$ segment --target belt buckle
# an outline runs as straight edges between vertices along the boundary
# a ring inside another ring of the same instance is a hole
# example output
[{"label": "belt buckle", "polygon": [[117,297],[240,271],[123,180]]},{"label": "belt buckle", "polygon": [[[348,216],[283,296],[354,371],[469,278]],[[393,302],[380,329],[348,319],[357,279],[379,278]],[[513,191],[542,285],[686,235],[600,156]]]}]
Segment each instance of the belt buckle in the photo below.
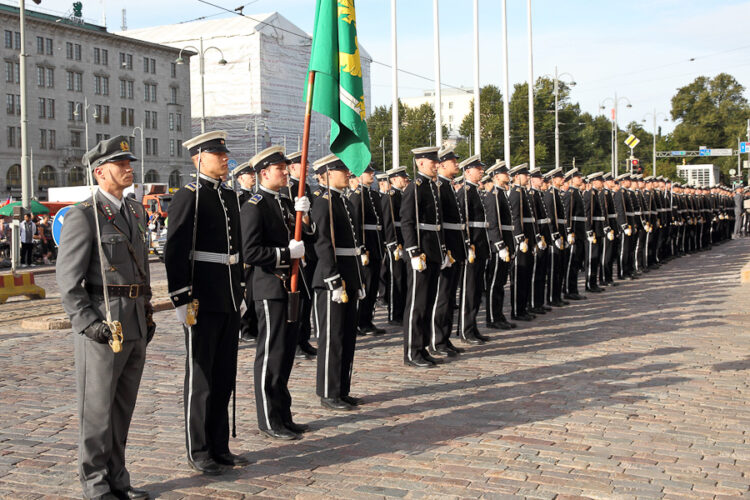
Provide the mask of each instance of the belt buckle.
[{"label": "belt buckle", "polygon": [[128,294],[128,298],[133,299],[137,298],[138,296],[138,289],[139,285],[137,284],[130,284],[129,287]]}]

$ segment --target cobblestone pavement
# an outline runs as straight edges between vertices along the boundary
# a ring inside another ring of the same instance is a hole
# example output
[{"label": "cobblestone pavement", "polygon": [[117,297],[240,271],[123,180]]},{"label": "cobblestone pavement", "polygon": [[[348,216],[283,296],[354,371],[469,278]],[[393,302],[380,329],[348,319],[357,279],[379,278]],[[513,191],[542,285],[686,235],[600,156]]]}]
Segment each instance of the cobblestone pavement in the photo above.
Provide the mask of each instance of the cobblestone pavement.
[{"label": "cobblestone pavement", "polygon": [[[134,484],[164,498],[300,497],[305,498],[459,497],[606,498],[702,498],[750,495],[750,314],[749,285],[739,285],[739,270],[750,258],[750,245],[744,239],[671,262],[659,270],[557,311],[511,332],[488,332],[493,341],[470,349],[457,361],[429,371],[403,367],[399,333],[391,327],[384,337],[359,339],[355,361],[353,392],[367,402],[357,412],[338,414],[323,410],[314,394],[315,361],[297,361],[291,376],[294,418],[313,427],[301,442],[274,442],[257,433],[251,370],[255,351],[250,345],[240,350],[237,409],[239,437],[230,446],[255,461],[254,465],[213,478],[196,475],[186,464],[182,412],[182,386],[185,353],[182,334],[170,310],[157,315],[159,330],[150,350],[128,445],[128,461]],[[8,322],[0,327],[0,497],[12,498],[81,497],[76,474],[76,420],[71,333],[57,330],[31,334]]]}]

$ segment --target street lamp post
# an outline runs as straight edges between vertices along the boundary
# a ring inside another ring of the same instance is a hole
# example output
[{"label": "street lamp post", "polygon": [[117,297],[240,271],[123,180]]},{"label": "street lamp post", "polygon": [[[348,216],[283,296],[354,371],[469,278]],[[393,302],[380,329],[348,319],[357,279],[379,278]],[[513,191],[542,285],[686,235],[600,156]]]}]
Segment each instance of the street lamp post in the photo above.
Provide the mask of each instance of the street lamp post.
[{"label": "street lamp post", "polygon": [[[84,123],[85,131],[84,129],[85,136],[84,140],[85,148],[87,152],[89,151],[88,118],[88,110],[90,106],[87,101],[87,98],[84,98],[84,104],[78,103],[73,113],[76,118],[80,116],[81,112],[83,113]],[[98,119],[98,115],[95,110],[92,116],[94,119]]]},{"label": "street lamp post", "polygon": [[666,116],[663,112],[658,112],[658,114],[655,109],[652,113],[647,113],[642,120],[642,122],[646,123],[646,118],[650,115],[653,119],[653,148],[652,155],[653,153],[652,171],[652,175],[656,177],[656,140],[657,128],[656,123],[659,116],[664,117],[664,121],[667,122],[668,120]]},{"label": "street lamp post", "polygon": [[181,53],[186,49],[191,49],[197,52],[199,56],[199,70],[201,81],[201,133],[205,133],[205,53],[213,49],[219,52],[222,58],[218,61],[218,65],[226,65],[227,63],[221,50],[215,46],[211,46],[204,49],[203,44],[203,37],[200,37],[200,47],[188,46],[184,47],[181,49],[175,62],[180,65],[185,64]]},{"label": "street lamp post", "polygon": [[140,131],[141,139],[141,154],[140,158],[141,170],[141,184],[145,186],[145,168],[144,163],[145,165],[144,150],[144,135],[143,131],[144,123],[142,122],[140,126],[135,126],[132,132],[132,136],[135,137],[136,130]]},{"label": "street lamp post", "polygon": [[614,98],[610,97],[606,98],[600,102],[599,108],[602,110],[605,109],[605,104],[610,101],[612,101],[614,112],[612,119],[613,123],[613,143],[612,152],[613,156],[612,167],[612,173],[613,177],[617,177],[618,173],[618,116],[618,106],[620,101],[626,101],[626,108],[632,108],[632,105],[627,97],[620,96],[619,99],[616,92]]},{"label": "street lamp post", "polygon": [[[245,131],[249,131],[249,128],[252,123],[254,126],[254,155],[258,154],[258,118],[262,119],[262,123],[265,131],[268,132],[268,127],[264,115],[259,116],[255,116],[253,119],[246,122],[244,129]],[[264,113],[270,110],[263,110]]]},{"label": "street lamp post", "polygon": [[569,73],[563,73],[559,74],[557,66],[555,66],[554,81],[554,87],[555,107],[554,111],[555,115],[555,168],[560,168],[559,147],[559,140],[560,138],[558,113],[559,109],[559,82],[561,77],[568,76],[571,80],[569,84],[571,86],[575,86],[576,84],[574,77]]}]

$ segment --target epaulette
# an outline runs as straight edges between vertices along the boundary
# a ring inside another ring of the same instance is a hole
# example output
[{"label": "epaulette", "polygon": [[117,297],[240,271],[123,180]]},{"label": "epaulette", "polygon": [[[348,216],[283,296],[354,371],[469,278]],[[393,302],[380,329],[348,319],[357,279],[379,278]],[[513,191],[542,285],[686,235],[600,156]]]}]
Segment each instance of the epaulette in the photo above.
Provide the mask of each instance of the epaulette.
[{"label": "epaulette", "polygon": [[222,182],[221,185],[221,187],[227,190],[232,190],[232,189],[226,182]]},{"label": "epaulette", "polygon": [[521,187],[517,187],[516,190],[517,192],[522,193],[522,189]]},{"label": "epaulette", "polygon": [[395,196],[395,191],[396,190],[393,189],[389,190],[389,195],[393,196],[394,194]]},{"label": "epaulette", "polygon": [[92,203],[91,203],[87,201],[83,201],[83,202],[76,203],[75,205],[80,206],[84,208],[89,208],[93,206]]},{"label": "epaulette", "polygon": [[248,200],[248,203],[255,205],[256,205],[262,200],[263,196],[259,193],[254,195]]},{"label": "epaulette", "polygon": [[322,200],[323,199],[327,199],[326,200],[329,198],[329,194],[330,193],[326,192],[321,195]]},{"label": "epaulette", "polygon": [[322,190],[318,189],[313,192],[313,194],[316,196],[321,196],[321,191]]},{"label": "epaulette", "polygon": [[360,193],[360,189],[359,187],[357,188],[352,192],[359,195]]},{"label": "epaulette", "polygon": [[423,183],[421,182],[423,182],[421,177],[417,177],[415,180],[416,185],[419,186]]},{"label": "epaulette", "polygon": [[194,192],[196,189],[196,184],[197,183],[193,182],[183,186],[189,190]]}]

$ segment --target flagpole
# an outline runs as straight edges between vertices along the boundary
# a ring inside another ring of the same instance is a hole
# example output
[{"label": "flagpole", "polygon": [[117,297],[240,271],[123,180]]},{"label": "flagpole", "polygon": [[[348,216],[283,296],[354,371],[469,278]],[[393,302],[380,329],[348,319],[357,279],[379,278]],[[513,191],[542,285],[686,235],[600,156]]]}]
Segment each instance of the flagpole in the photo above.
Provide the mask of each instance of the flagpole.
[{"label": "flagpole", "polygon": [[502,0],[503,44],[502,42],[503,56],[503,71],[504,75],[503,104],[504,138],[504,160],[510,169],[510,143],[509,94],[508,55],[507,0]]},{"label": "flagpole", "polygon": [[434,104],[435,110],[436,136],[436,146],[441,147],[443,142],[442,131],[442,110],[441,87],[440,52],[439,25],[439,0],[433,0],[434,20],[434,60],[435,82],[435,97]]},{"label": "flagpole", "polygon": [[399,114],[398,97],[398,88],[397,35],[397,30],[396,7],[397,0],[391,0],[391,11],[392,67],[392,153],[393,157],[392,162],[392,168],[400,165],[399,127],[398,112]]},{"label": "flagpole", "polygon": [[479,35],[478,6],[478,0],[474,0],[474,150],[474,154],[481,155],[480,111],[480,96],[479,73]]},{"label": "flagpole", "polygon": [[535,141],[534,118],[534,88],[533,65],[532,30],[532,21],[531,0],[527,0],[528,28],[528,45],[529,51],[528,56],[529,68],[528,66],[529,76],[528,90],[529,124],[529,164],[531,169],[535,168]]},{"label": "flagpole", "polygon": [[[299,176],[299,184],[297,197],[301,197],[305,196],[309,142],[311,116],[315,75],[315,71],[310,71],[308,76],[306,106],[305,110],[302,146],[301,164]],[[299,268],[299,259],[294,259],[292,263],[291,283],[290,286],[292,292],[297,292],[298,288]],[[302,226],[303,212],[297,210],[296,214],[294,239],[300,241],[302,237]]]}]

